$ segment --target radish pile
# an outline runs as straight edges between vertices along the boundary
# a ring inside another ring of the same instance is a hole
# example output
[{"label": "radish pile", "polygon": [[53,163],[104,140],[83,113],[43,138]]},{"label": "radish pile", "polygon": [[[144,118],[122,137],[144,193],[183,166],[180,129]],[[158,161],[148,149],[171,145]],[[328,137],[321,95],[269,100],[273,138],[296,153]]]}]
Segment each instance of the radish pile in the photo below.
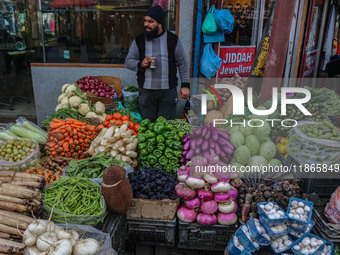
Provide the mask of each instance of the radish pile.
[{"label": "radish pile", "polygon": [[89,93],[93,93],[97,95],[98,97],[113,98],[115,94],[115,92],[112,88],[105,83],[98,80],[98,79],[91,76],[86,76],[85,78],[81,79],[78,80],[77,83],[80,89],[84,92]]},{"label": "radish pile", "polygon": [[201,165],[206,165],[220,162],[218,156],[210,156],[207,158],[214,161],[208,161],[204,158],[200,157],[194,157],[192,160],[192,166],[183,166],[178,172],[178,177],[179,183],[175,188],[178,196],[182,198],[183,202],[179,207],[177,211],[177,215],[180,220],[188,223],[196,221],[202,225],[213,225],[217,223],[224,225],[232,225],[236,223],[237,217],[235,213],[238,208],[236,201],[235,201],[238,195],[237,189],[229,182],[233,179],[238,179],[237,173],[226,174],[222,172],[194,172],[195,163]]}]

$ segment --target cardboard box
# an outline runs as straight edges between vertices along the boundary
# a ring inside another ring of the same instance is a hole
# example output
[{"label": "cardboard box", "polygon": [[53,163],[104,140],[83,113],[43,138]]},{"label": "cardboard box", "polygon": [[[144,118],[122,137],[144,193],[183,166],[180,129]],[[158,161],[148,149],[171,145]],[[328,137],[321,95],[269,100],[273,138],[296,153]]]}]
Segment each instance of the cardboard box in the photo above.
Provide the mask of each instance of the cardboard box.
[{"label": "cardboard box", "polygon": [[173,220],[176,214],[176,212],[180,202],[180,197],[175,200],[166,199],[164,200],[138,199],[133,199],[130,208],[127,213],[127,217],[130,218],[154,219],[157,220]]}]

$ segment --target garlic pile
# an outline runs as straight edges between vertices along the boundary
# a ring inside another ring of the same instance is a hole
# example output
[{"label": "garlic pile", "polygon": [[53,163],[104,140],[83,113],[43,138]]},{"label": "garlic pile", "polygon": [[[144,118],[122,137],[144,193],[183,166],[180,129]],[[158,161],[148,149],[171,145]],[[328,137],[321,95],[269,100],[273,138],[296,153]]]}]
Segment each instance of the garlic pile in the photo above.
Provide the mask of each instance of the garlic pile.
[{"label": "garlic pile", "polygon": [[256,249],[258,249],[260,246],[260,244],[252,238],[252,237],[247,226],[245,225],[243,225],[241,229],[242,229],[244,233]]},{"label": "garlic pile", "polygon": [[240,251],[245,250],[245,248],[236,236],[234,234],[233,238],[234,244]]},{"label": "garlic pile", "polygon": [[289,239],[288,235],[284,235],[284,236],[279,237],[273,240],[272,244],[271,245],[273,249],[277,252],[280,252],[288,249],[292,245],[292,241]]},{"label": "garlic pile", "polygon": [[254,219],[255,225],[258,233],[262,236],[269,241],[271,241],[271,239],[269,235],[267,234],[265,230],[260,223],[258,219]]},{"label": "garlic pile", "polygon": [[331,245],[326,245],[324,249],[320,254],[321,255],[331,255],[332,247]]},{"label": "garlic pile", "polygon": [[320,246],[324,244],[324,241],[321,240],[314,237],[310,238],[311,237],[304,237],[301,242],[293,247],[296,250],[302,253],[303,254],[310,255],[308,254],[313,254],[317,251]]},{"label": "garlic pile", "polygon": [[286,217],[284,211],[277,205],[271,202],[270,202],[266,204],[261,204],[260,207],[267,215],[269,219],[279,219],[284,218]]},{"label": "garlic pile", "polygon": [[275,233],[279,233],[286,232],[288,228],[286,224],[280,224],[282,225],[272,226],[269,228]]},{"label": "garlic pile", "polygon": [[299,203],[297,200],[293,200],[292,202],[291,200],[291,206],[290,206],[288,215],[289,217],[290,218],[306,222],[308,222],[309,218],[309,215],[311,211],[311,207],[307,205],[300,201]]}]

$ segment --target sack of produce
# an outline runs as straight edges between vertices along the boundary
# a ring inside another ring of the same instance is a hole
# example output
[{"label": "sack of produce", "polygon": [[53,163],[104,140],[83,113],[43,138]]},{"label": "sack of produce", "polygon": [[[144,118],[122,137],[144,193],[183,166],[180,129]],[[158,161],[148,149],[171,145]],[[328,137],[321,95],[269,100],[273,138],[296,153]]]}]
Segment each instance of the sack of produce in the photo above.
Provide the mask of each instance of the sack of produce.
[{"label": "sack of produce", "polygon": [[309,164],[307,165],[318,163],[330,165],[335,164],[340,164],[340,132],[331,122],[327,121],[317,122],[301,121],[298,126],[295,126],[292,130],[289,137],[288,147],[288,151],[289,155],[293,157],[300,165]]},{"label": "sack of produce", "polygon": [[122,91],[123,95],[123,99],[124,107],[128,110],[132,112],[140,113],[140,111],[138,101],[138,88],[134,86],[129,86],[128,88]]},{"label": "sack of produce", "polygon": [[337,189],[331,196],[330,202],[327,205],[324,212],[325,215],[329,221],[335,224],[339,224],[340,222],[340,187],[337,188]]},{"label": "sack of produce", "polygon": [[102,196],[99,184],[86,178],[68,177],[70,178],[64,178],[53,182],[53,186],[46,188],[43,192],[43,201],[44,209],[47,215],[50,215],[53,207],[52,221],[56,223],[64,223],[66,221],[71,224],[82,225],[88,225],[93,226],[99,223],[105,215],[106,209],[106,204],[103,196]]},{"label": "sack of produce", "polygon": [[108,208],[111,212],[119,214],[123,214],[127,212],[130,207],[133,197],[133,192],[130,184],[126,176],[126,172],[124,168],[118,165],[114,165],[109,167],[104,171],[102,184],[101,185],[102,189],[102,193],[105,199]]},{"label": "sack of produce", "polygon": [[0,170],[13,171],[24,171],[31,167],[35,166],[38,162],[40,155],[39,144],[35,141],[27,139],[13,139],[6,142],[0,143]]}]

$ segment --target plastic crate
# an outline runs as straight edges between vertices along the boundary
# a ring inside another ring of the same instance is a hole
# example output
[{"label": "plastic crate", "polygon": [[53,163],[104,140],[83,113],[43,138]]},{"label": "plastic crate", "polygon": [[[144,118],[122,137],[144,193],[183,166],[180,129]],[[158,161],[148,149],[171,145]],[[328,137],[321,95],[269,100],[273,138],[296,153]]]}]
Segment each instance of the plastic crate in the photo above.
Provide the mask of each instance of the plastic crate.
[{"label": "plastic crate", "polygon": [[[312,215],[313,211],[313,207],[314,203],[310,201],[299,199],[300,198],[291,197],[289,201],[289,204],[287,210],[287,214],[289,218],[289,221],[291,224],[294,223],[298,224],[301,227],[294,227],[294,231],[300,232],[301,233],[306,232],[307,229],[311,220]],[[291,203],[294,201],[301,202],[303,202],[305,206],[309,206],[310,208],[310,210],[307,221],[303,221],[295,219],[289,217],[289,211],[291,207]]]},{"label": "plastic crate", "polygon": [[234,242],[234,236],[231,238],[230,239],[228,243],[227,250],[228,253],[226,254],[231,255],[239,255],[243,252],[241,250],[237,248]]},{"label": "plastic crate", "polygon": [[265,245],[263,246],[269,245],[271,241],[266,239],[265,237],[258,232],[255,222],[255,218],[253,217],[251,217],[247,223],[247,224],[250,234],[254,239],[256,241],[261,245]]},{"label": "plastic crate", "polygon": [[248,228],[246,224],[243,224],[236,232],[236,237],[237,237],[248,252],[253,252],[260,249],[261,247],[261,245],[260,244],[257,248],[253,243],[252,240],[250,240],[244,232],[242,228],[244,225],[247,229]]},{"label": "plastic crate", "polygon": [[340,181],[340,179],[320,179],[313,178],[309,179],[303,179],[302,186],[302,192],[309,194],[314,192],[318,194],[321,197],[328,197],[336,190],[339,185]]},{"label": "plastic crate", "polygon": [[272,238],[275,238],[288,234],[290,231],[288,227],[287,225],[287,230],[283,232],[275,232],[270,228],[275,226],[268,226],[265,221],[264,221],[262,217],[261,216],[259,220],[260,222],[260,223],[266,231],[268,235]]},{"label": "plastic crate", "polygon": [[210,226],[206,226],[195,223],[185,223],[179,220],[179,242],[178,247],[181,248],[207,250],[214,250],[221,251],[225,250],[228,241],[237,229],[237,225],[228,226],[217,224]]},{"label": "plastic crate", "polygon": [[140,219],[131,218],[127,218],[128,232],[128,238],[129,242],[139,243],[141,244],[150,245],[169,246],[173,246],[175,243],[176,221],[177,218],[171,221],[158,220]]},{"label": "plastic crate", "polygon": [[294,247],[294,246],[298,244],[306,237],[312,238],[313,237],[319,240],[322,240],[324,243],[317,249],[313,255],[317,255],[321,253],[323,250],[325,246],[326,242],[325,240],[317,236],[310,233],[307,233],[305,234],[293,243],[293,245],[291,246],[294,253],[294,254],[301,255],[305,255],[299,251],[295,250]]},{"label": "plastic crate", "polygon": [[[279,225],[285,223],[288,219],[288,217],[285,212],[276,202],[272,201],[273,202],[264,202],[258,203],[258,213],[263,220],[268,226],[272,226]],[[267,215],[261,207],[261,205],[265,205],[269,203],[273,203],[275,205],[279,206],[279,209],[284,212],[285,216],[285,217],[278,219],[269,219],[268,215]]]},{"label": "plastic crate", "polygon": [[[311,232],[311,231],[313,228],[315,224],[314,220],[313,222],[312,220],[311,222],[309,222],[307,229],[306,228],[305,232],[300,232],[300,229],[297,229],[297,228],[290,225],[288,227],[290,228],[291,232],[289,234],[292,238],[297,239],[299,238],[304,234]],[[296,231],[297,230],[299,231]]]}]

